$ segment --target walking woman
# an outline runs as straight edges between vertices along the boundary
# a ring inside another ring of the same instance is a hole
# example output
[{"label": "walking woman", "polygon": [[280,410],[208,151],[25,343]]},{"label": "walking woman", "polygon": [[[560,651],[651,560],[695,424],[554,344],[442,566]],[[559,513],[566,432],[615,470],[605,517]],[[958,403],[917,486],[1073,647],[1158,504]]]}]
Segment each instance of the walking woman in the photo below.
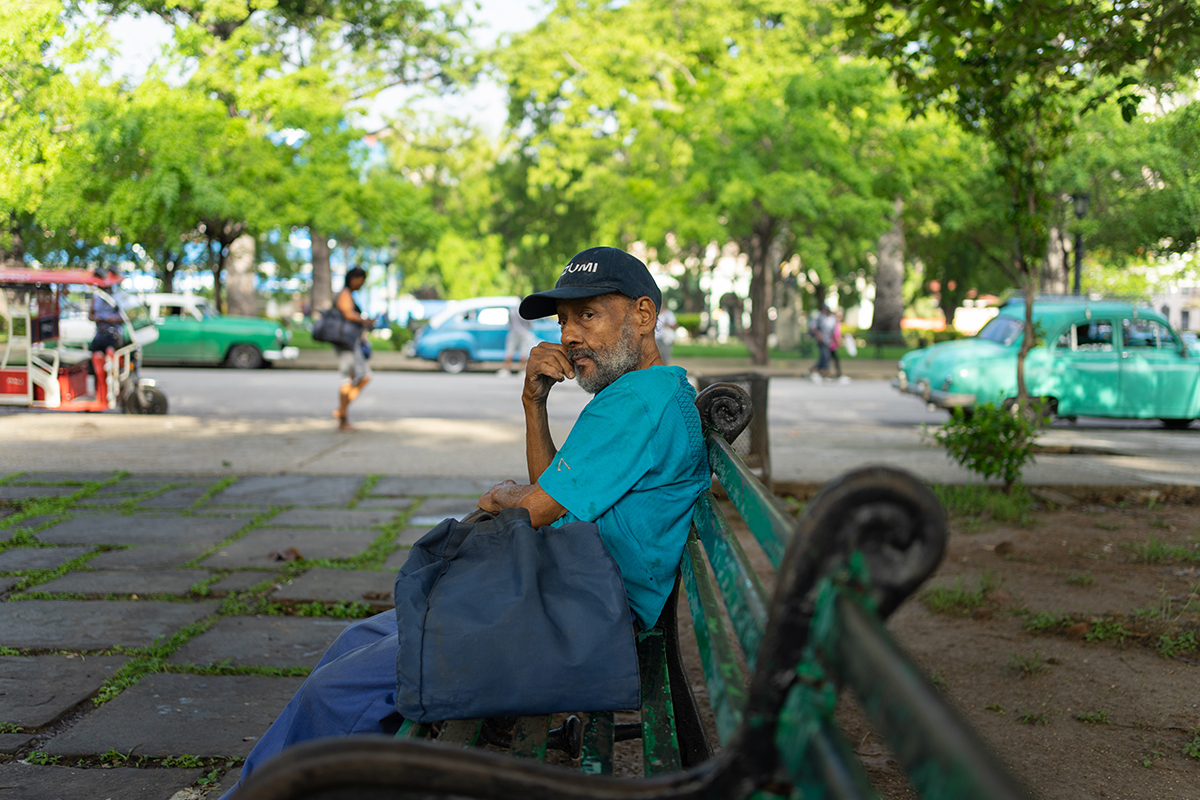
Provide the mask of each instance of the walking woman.
[{"label": "walking woman", "polygon": [[366,340],[367,332],[373,327],[373,321],[362,316],[361,309],[351,294],[361,288],[366,278],[366,271],[355,266],[346,273],[344,286],[334,303],[346,320],[363,326],[362,336],[351,346],[333,345],[339,356],[339,370],[341,377],[339,393],[339,408],[333,413],[338,422],[339,430],[346,431],[352,430],[348,417],[348,408],[369,381],[372,374],[367,361],[369,351]]}]

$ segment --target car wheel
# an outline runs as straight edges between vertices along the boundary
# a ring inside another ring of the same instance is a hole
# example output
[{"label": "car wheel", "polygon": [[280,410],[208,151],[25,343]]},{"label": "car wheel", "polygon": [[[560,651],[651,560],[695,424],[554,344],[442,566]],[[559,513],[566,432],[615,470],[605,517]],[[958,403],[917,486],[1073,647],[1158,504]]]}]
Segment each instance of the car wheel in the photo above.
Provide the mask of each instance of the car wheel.
[{"label": "car wheel", "polygon": [[468,355],[465,351],[457,349],[448,349],[443,351],[438,354],[437,361],[441,369],[446,372],[452,374],[457,374],[464,371],[469,361]]},{"label": "car wheel", "polygon": [[127,414],[165,415],[168,410],[168,402],[165,394],[156,387],[146,386],[137,389],[130,393],[124,404],[124,409]]},{"label": "car wheel", "polygon": [[256,369],[262,367],[264,360],[258,348],[252,345],[236,345],[229,350],[225,363],[230,367],[238,369]]},{"label": "car wheel", "polygon": [[1183,430],[1188,428],[1191,424],[1193,420],[1189,419],[1160,419],[1164,426],[1164,427],[1170,430]]}]

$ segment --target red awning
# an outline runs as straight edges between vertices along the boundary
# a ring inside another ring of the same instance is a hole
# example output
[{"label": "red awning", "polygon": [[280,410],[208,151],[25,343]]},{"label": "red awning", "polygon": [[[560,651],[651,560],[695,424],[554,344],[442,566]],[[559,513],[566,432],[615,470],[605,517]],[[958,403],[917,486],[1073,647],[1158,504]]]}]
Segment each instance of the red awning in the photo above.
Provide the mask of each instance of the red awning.
[{"label": "red awning", "polygon": [[88,285],[107,288],[117,285],[123,280],[121,276],[110,273],[103,278],[98,278],[91,270],[79,269],[37,269],[16,267],[14,268],[0,268],[0,284],[43,285],[62,285],[71,284]]}]

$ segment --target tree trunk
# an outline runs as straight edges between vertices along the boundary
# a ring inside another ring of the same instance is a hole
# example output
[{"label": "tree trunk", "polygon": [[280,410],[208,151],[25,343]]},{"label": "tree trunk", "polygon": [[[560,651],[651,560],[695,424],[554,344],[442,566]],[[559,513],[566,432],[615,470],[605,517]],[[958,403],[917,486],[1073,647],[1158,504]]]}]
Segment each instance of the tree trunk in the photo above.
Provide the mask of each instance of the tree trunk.
[{"label": "tree trunk", "polygon": [[229,313],[238,316],[257,316],[258,312],[255,288],[255,238],[248,234],[243,234],[233,241],[229,248],[229,272],[226,285]]},{"label": "tree trunk", "polygon": [[[217,312],[221,314],[225,313],[225,307],[222,289],[223,272],[226,258],[225,246],[222,242],[209,240],[209,261],[214,283],[214,302]],[[216,244],[215,253],[212,244]]]},{"label": "tree trunk", "polygon": [[874,309],[871,330],[879,332],[900,332],[904,308],[903,293],[905,241],[902,218],[903,202],[898,196],[894,203],[894,214],[891,228],[879,237],[877,255]]},{"label": "tree trunk", "polygon": [[9,214],[8,231],[10,242],[6,247],[2,238],[0,238],[0,265],[15,267],[25,267],[24,261],[25,251],[20,221],[17,214],[14,210]]},{"label": "tree trunk", "polygon": [[1040,292],[1046,294],[1056,294],[1063,295],[1070,294],[1069,263],[1064,242],[1065,238],[1063,230],[1058,226],[1050,228],[1046,255],[1040,278]]},{"label": "tree trunk", "polygon": [[314,226],[310,225],[312,273],[311,308],[313,315],[317,314],[333,305],[333,298],[330,259],[330,251],[327,234]]},{"label": "tree trunk", "polygon": [[751,305],[751,322],[745,337],[752,364],[762,366],[769,364],[769,346],[768,339],[770,332],[769,306],[773,293],[773,280],[779,257],[774,221],[767,221],[749,239],[747,253],[751,271],[749,298]]}]

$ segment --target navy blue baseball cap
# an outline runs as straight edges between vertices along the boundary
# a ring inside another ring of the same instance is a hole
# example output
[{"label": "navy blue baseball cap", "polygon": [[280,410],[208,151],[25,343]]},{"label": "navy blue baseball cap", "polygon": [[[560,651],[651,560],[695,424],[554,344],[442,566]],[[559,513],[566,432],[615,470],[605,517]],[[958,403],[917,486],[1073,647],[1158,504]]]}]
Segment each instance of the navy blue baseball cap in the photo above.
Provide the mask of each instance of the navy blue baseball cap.
[{"label": "navy blue baseball cap", "polygon": [[577,299],[612,293],[618,293],[633,299],[650,297],[658,310],[662,308],[662,294],[643,261],[622,250],[610,247],[595,247],[583,251],[573,257],[563,270],[554,289],[529,295],[520,303],[519,312],[523,318],[533,320],[557,313],[557,299]]}]

